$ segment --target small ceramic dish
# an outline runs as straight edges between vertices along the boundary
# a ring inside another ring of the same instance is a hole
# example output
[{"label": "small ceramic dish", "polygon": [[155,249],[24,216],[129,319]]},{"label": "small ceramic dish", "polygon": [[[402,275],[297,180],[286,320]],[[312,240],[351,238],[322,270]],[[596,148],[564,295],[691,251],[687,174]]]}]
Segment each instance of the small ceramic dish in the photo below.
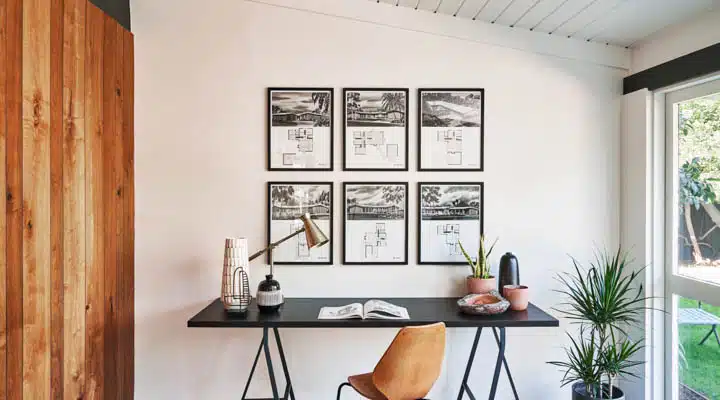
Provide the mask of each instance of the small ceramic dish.
[{"label": "small ceramic dish", "polygon": [[458,300],[457,303],[461,311],[468,314],[477,315],[492,315],[504,313],[509,308],[510,304],[507,300],[500,295],[498,291],[493,290],[487,293],[481,294],[470,294]]}]

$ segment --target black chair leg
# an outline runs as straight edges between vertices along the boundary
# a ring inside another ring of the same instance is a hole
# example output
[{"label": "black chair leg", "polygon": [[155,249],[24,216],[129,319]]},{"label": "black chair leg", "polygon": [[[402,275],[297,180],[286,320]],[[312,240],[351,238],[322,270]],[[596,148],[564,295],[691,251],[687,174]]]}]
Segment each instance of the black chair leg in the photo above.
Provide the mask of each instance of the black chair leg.
[{"label": "black chair leg", "polygon": [[350,384],[346,382],[343,382],[343,383],[339,385],[337,393],[337,400],[340,400],[341,392],[343,387],[348,386],[350,386]]},{"label": "black chair leg", "polygon": [[717,325],[713,325],[710,330],[699,343],[699,345],[703,345],[707,340],[709,337],[713,335],[714,332],[717,337],[716,326]]}]

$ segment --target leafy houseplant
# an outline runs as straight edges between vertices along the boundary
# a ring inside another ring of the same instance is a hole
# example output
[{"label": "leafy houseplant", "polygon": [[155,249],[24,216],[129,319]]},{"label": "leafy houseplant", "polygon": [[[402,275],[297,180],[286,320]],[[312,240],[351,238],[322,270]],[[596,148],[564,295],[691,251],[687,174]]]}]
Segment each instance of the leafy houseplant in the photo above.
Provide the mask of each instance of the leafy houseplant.
[{"label": "leafy houseplant", "polygon": [[646,298],[642,294],[642,285],[635,286],[636,280],[644,269],[637,271],[629,271],[629,262],[626,254],[619,249],[616,253],[598,252],[588,268],[583,267],[573,258],[574,272],[560,274],[557,279],[565,287],[557,292],[567,295],[568,299],[558,311],[573,322],[580,325],[579,333],[576,338],[568,333],[571,343],[565,350],[567,355],[567,361],[554,361],[549,363],[565,370],[561,386],[573,383],[573,400],[608,399],[625,399],[620,389],[613,386],[615,379],[621,375],[638,377],[631,369],[644,363],[633,360],[633,356],[644,347],[638,342],[632,341],[626,329],[641,324]]},{"label": "leafy houseplant", "polygon": [[495,240],[486,253],[485,248],[485,236],[482,234],[479,244],[478,256],[475,260],[467,253],[460,241],[457,242],[472,271],[471,275],[467,277],[467,288],[469,293],[485,293],[496,289],[495,277],[490,274],[490,267],[488,259],[498,239]]}]

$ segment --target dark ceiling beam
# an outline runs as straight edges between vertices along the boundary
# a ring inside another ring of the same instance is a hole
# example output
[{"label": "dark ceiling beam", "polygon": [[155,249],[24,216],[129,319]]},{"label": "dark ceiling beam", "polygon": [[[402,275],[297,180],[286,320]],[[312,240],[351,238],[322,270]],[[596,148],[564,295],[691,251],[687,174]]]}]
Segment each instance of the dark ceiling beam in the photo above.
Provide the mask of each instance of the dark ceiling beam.
[{"label": "dark ceiling beam", "polygon": [[108,15],[117,21],[122,26],[129,31],[131,30],[130,17],[130,7],[129,0],[89,0]]},{"label": "dark ceiling beam", "polygon": [[720,43],[713,45],[653,67],[623,78],[623,93],[626,94],[642,89],[654,90],[715,73],[720,71]]}]

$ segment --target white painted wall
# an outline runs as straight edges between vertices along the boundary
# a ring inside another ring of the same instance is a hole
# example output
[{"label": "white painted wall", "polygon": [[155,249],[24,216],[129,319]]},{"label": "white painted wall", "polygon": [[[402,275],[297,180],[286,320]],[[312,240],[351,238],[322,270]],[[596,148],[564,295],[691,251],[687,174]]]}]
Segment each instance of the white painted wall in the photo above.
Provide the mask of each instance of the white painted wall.
[{"label": "white painted wall", "polygon": [[631,58],[631,72],[635,73],[720,42],[720,8],[690,20],[664,29],[650,36],[633,46]]},{"label": "white painted wall", "polygon": [[[485,209],[487,235],[501,237],[497,255],[513,250],[520,259],[523,282],[532,288],[532,301],[547,310],[560,303],[553,274],[570,268],[567,254],[589,260],[593,244],[615,246],[619,240],[619,150],[621,71],[585,61],[544,55],[466,39],[399,28],[418,23],[418,14],[408,9],[389,26],[237,0],[159,0],[133,2],[133,25],[136,41],[136,399],[190,399],[239,397],[262,332],[256,330],[188,329],[185,321],[219,295],[223,238],[235,235],[247,236],[253,249],[262,246],[265,238],[265,182],[272,180],[331,180],[336,183],[335,210],[340,210],[339,184],[351,180],[403,180],[411,183],[409,216],[416,214],[416,182],[423,180],[481,180],[486,182]],[[478,86],[486,88],[486,173],[473,173],[341,172],[340,128],[336,132],[335,173],[265,172],[265,88],[269,86],[336,86],[336,121],[340,121],[340,88],[349,86],[410,87],[410,166],[416,166],[415,115],[417,87]],[[410,221],[410,265],[405,267],[341,266],[340,214],[335,211],[335,267],[278,267],[277,275],[288,296],[416,296],[460,296],[465,267],[416,266],[416,221]],[[283,330],[282,334],[297,395],[303,399],[329,399],[347,375],[370,371],[392,338],[396,330]],[[560,329],[509,329],[508,358],[522,399],[569,399],[569,389],[559,389],[560,373],[544,362],[563,357],[565,321]],[[449,330],[446,365],[430,397],[442,400],[456,397],[471,342],[471,329]],[[483,337],[470,384],[481,399],[489,388],[496,347],[487,335]],[[267,397],[266,375],[262,369],[250,395]],[[252,264],[253,288],[267,270],[260,264]],[[432,30],[450,29],[455,19],[437,18]],[[502,377],[498,399],[510,399],[509,383]]]}]

